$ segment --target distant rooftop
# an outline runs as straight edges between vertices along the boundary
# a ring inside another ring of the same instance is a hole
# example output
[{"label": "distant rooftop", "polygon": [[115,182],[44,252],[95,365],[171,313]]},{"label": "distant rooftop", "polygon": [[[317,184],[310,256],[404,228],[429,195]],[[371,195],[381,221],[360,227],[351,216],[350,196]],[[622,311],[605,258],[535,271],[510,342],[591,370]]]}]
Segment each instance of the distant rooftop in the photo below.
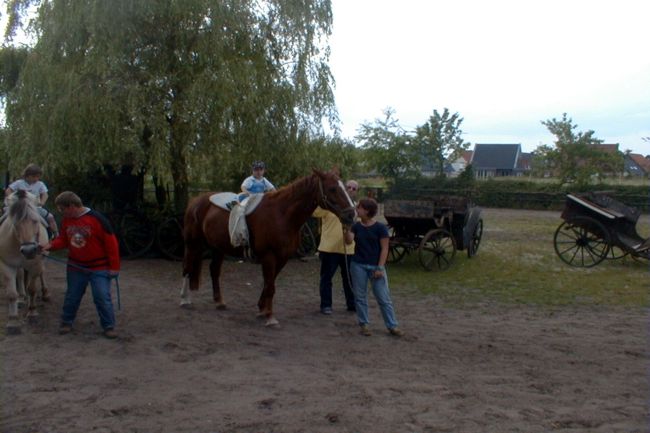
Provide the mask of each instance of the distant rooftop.
[{"label": "distant rooftop", "polygon": [[521,144],[482,144],[477,143],[474,150],[474,154],[472,158],[472,163],[473,167],[478,168],[503,169],[512,169],[516,168],[519,155],[521,152]]}]

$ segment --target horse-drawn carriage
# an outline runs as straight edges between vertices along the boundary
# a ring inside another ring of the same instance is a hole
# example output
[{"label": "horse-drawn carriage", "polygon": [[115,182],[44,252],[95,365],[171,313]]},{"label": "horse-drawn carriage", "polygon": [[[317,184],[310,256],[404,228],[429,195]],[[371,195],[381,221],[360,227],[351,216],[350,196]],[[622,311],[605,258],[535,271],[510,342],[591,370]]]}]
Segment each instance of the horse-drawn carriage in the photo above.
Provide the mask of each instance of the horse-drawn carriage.
[{"label": "horse-drawn carriage", "polygon": [[420,264],[427,270],[445,270],[451,265],[457,250],[466,250],[469,258],[473,257],[478,251],[483,231],[482,209],[473,205],[468,198],[448,195],[444,195],[416,200],[403,200],[389,199],[384,201],[384,216],[391,231],[388,263],[397,262],[412,251],[417,250]]},{"label": "horse-drawn carriage", "polygon": [[619,259],[627,255],[637,260],[650,260],[650,238],[644,239],[636,232],[636,225],[641,212],[637,209],[626,205],[602,193],[587,193],[585,194],[567,194],[565,207],[561,215],[563,221],[557,229],[554,236],[554,248],[561,260],[571,266],[580,267],[592,267],[607,259]]}]

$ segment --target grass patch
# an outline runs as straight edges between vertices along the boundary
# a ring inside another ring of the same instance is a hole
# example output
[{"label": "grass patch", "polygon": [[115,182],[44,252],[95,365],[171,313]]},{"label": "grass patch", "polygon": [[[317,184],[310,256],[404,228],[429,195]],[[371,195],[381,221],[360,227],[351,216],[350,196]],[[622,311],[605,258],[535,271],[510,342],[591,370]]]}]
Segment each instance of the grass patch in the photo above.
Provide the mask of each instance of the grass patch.
[{"label": "grass patch", "polygon": [[[558,212],[485,209],[483,214],[485,230],[478,253],[475,257],[468,259],[465,251],[457,251],[455,259],[450,268],[444,271],[426,271],[418,262],[416,250],[399,263],[389,265],[390,287],[395,291],[417,291],[438,296],[444,304],[458,306],[489,302],[546,306],[566,306],[571,305],[645,307],[650,305],[648,294],[650,287],[650,262],[639,263],[628,257],[618,260],[607,260],[592,268],[573,268],[563,263],[554,252],[553,236],[561,221]],[[644,216],[637,226],[639,232],[647,231],[648,217]]]}]

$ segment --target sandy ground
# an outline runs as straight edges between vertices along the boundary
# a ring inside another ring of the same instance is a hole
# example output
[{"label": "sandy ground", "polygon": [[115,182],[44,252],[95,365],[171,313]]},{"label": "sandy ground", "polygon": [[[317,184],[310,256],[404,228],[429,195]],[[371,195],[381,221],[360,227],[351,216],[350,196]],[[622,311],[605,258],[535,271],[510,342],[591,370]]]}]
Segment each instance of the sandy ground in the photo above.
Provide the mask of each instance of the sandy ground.
[{"label": "sandy ground", "polygon": [[[41,307],[39,322],[24,325],[21,336],[0,336],[1,372],[1,433],[216,432],[370,432],[374,433],[419,432],[648,432],[648,314],[646,310],[614,308],[569,308],[551,311],[527,307],[479,306],[463,309],[443,308],[435,298],[393,290],[393,299],[406,336],[400,339],[388,335],[382,325],[378,309],[371,303],[372,337],[361,337],[353,315],[345,311],[342,293],[336,292],[333,316],[318,313],[318,261],[292,261],[279,277],[275,308],[281,326],[270,330],[254,317],[261,279],[258,266],[227,261],[224,271],[224,292],[229,308],[220,312],[214,308],[206,279],[196,296],[194,310],[179,309],[180,263],[148,258],[124,263],[120,279],[122,309],[117,314],[119,339],[113,342],[101,336],[90,294],[86,294],[73,335],[59,336],[57,330],[65,284],[63,267],[59,263],[47,262],[48,284],[54,293],[52,302]],[[6,324],[6,300],[1,299],[0,327]]]}]

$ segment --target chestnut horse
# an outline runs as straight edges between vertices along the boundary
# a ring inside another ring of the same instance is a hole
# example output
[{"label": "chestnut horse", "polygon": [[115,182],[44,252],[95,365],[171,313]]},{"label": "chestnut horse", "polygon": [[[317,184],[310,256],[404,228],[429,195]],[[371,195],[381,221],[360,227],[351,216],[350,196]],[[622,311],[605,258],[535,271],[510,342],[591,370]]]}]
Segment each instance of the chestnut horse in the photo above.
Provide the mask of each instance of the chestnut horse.
[{"label": "chestnut horse", "polygon": [[[333,171],[325,172],[314,169],[311,175],[301,178],[278,190],[266,194],[258,206],[246,219],[249,232],[250,248],[255,258],[261,263],[264,283],[261,295],[258,302],[259,317],[266,317],[266,326],[278,325],[278,321],[273,316],[272,302],[275,291],[275,282],[278,275],[298,247],[300,239],[299,233],[301,227],[318,206],[331,211],[338,216],[342,223],[348,225],[352,223],[355,216],[354,205],[337,174]],[[183,263],[183,286],[181,290],[181,306],[186,307],[191,305],[190,290],[198,290],[203,255],[205,248],[212,248],[210,268],[214,301],[219,309],[226,308],[219,281],[222,265],[225,255],[243,257],[244,248],[231,246],[228,227],[229,212],[211,204],[208,198],[214,193],[206,193],[195,198],[189,203],[184,216],[184,235],[185,249]]]},{"label": "chestnut horse", "polygon": [[17,191],[8,198],[9,207],[7,216],[0,226],[0,277],[6,289],[8,301],[8,315],[7,330],[9,334],[20,333],[20,323],[18,319],[18,295],[25,296],[25,279],[22,272],[27,271],[28,310],[27,317],[31,319],[38,315],[35,304],[36,290],[36,284],[43,272],[42,257],[39,253],[42,246],[48,242],[48,237],[45,222],[39,214],[36,204],[39,200],[33,195],[24,191]]}]

